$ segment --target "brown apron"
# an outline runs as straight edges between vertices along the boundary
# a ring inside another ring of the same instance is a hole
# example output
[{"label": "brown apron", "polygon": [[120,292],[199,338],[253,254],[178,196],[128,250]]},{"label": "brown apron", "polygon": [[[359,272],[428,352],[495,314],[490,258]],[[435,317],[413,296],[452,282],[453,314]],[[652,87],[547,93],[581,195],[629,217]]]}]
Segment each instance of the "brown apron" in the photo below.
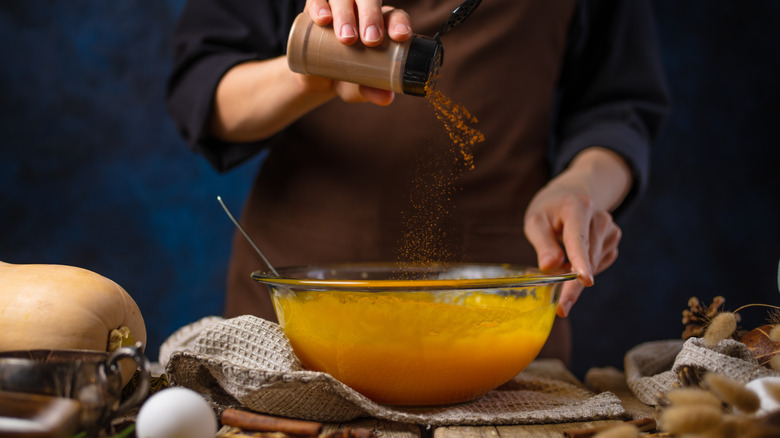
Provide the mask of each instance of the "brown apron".
[{"label": "brown apron", "polygon": [[[389,107],[333,101],[312,112],[282,132],[260,170],[242,212],[241,222],[274,266],[370,261],[397,261],[410,258],[409,249],[423,251],[422,258],[453,261],[496,262],[536,265],[535,253],[523,235],[523,216],[530,199],[551,176],[546,154],[554,92],[564,54],[567,32],[574,9],[575,1],[484,0],[471,17],[442,38],[445,59],[435,88],[464,107],[479,120],[476,126],[486,138],[473,148],[474,168],[468,171],[429,102],[424,98],[399,95]],[[251,272],[264,266],[254,251],[239,234],[234,237],[227,289],[226,317],[249,313],[276,320],[266,289],[249,278]],[[391,4],[410,12],[415,33],[432,36],[461,0],[400,0]],[[556,327],[547,346],[564,349],[552,355],[568,359],[567,327]],[[439,232],[424,242],[408,242],[419,237],[420,223],[432,224]]]}]

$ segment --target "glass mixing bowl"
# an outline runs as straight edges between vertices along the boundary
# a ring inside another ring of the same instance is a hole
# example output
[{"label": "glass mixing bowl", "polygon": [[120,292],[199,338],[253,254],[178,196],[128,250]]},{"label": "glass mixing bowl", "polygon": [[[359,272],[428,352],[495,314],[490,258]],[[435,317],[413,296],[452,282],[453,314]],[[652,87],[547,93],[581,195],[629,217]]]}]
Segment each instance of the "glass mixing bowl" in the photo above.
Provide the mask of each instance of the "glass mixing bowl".
[{"label": "glass mixing bowl", "polygon": [[296,355],[307,369],[325,372],[378,403],[392,405],[440,405],[472,400],[508,381],[527,366],[539,353],[550,332],[563,282],[574,279],[576,274],[544,275],[532,269],[516,266],[492,264],[460,264],[413,266],[390,264],[349,264],[284,268],[278,270],[279,278],[260,271],[252,273],[252,278],[269,286],[277,317]]}]

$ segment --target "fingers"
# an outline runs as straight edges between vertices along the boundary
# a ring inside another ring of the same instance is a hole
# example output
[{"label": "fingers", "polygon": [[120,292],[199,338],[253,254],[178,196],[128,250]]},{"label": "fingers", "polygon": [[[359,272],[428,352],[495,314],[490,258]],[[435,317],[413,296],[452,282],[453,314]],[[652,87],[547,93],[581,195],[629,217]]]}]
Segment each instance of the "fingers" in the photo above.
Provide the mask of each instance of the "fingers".
[{"label": "fingers", "polygon": [[[322,25],[332,22],[333,28],[337,38],[342,44],[352,44],[360,40],[367,46],[375,46],[382,42],[385,30],[384,19],[380,0],[308,0],[305,9],[315,23]],[[330,12],[330,18],[328,18],[325,8]]]},{"label": "fingers", "polygon": [[536,251],[540,269],[544,271],[560,269],[568,269],[578,274],[578,281],[566,282],[558,308],[559,317],[567,315],[585,287],[594,285],[594,276],[605,270],[616,261],[618,254],[618,245],[622,236],[622,230],[616,225],[609,211],[594,209],[587,198],[564,195],[558,198],[558,202],[546,203],[543,195],[531,203],[525,217],[524,229],[525,235]]},{"label": "fingers", "polygon": [[584,289],[584,287],[580,281],[568,281],[564,283],[556,312],[559,317],[567,317],[569,314],[574,304],[578,299]]},{"label": "fingers", "polygon": [[[583,245],[578,246],[579,250],[575,250],[569,246],[565,246],[568,254],[575,252],[582,254],[582,248],[588,248],[588,263],[592,268],[591,281],[589,285],[579,277],[579,281],[570,281],[564,284],[557,312],[560,317],[568,316],[573,305],[578,299],[585,287],[593,285],[593,275],[603,272],[616,261],[618,254],[618,245],[622,237],[622,231],[614,222],[610,214],[602,211],[594,213],[588,227],[589,240],[585,243],[575,240]],[[580,273],[574,266],[576,262],[572,261],[572,271]]]},{"label": "fingers", "polygon": [[359,40],[359,33],[357,21],[355,14],[355,2],[352,0],[331,0],[329,4],[332,16],[332,25],[336,36],[339,41],[344,44],[352,44]]},{"label": "fingers", "polygon": [[330,7],[327,0],[307,0],[304,10],[310,17],[315,24],[322,26],[330,24],[332,20],[332,15]]},{"label": "fingers", "polygon": [[565,254],[559,243],[557,231],[558,227],[550,223],[550,219],[545,214],[532,214],[525,217],[524,228],[524,232],[526,237],[534,248],[537,254],[539,268],[543,271],[551,270],[562,267],[565,261]]},{"label": "fingers", "polygon": [[395,41],[402,42],[408,40],[412,35],[412,28],[410,16],[405,11],[386,6],[382,8],[385,13],[385,19],[388,36]]},{"label": "fingers", "polygon": [[392,103],[395,97],[395,93],[388,90],[384,90],[376,88],[364,86],[359,86],[359,92],[367,102],[369,102],[379,106],[386,106]]},{"label": "fingers", "polygon": [[591,218],[588,209],[583,207],[581,203],[570,203],[562,209],[562,216],[564,225],[562,231],[562,241],[573,270],[578,276],[579,281],[585,286],[592,286],[594,283],[593,272],[591,264],[591,254],[590,250],[591,244],[590,238],[591,234],[590,230]]},{"label": "fingers", "polygon": [[608,268],[617,260],[618,255],[618,251],[616,248],[608,251],[603,254],[598,265],[594,274],[598,274],[604,271]]},{"label": "fingers", "polygon": [[331,24],[339,42],[350,45],[355,43],[359,40],[367,46],[371,47],[379,45],[387,33],[391,39],[401,42],[411,37],[412,33],[411,20],[405,11],[382,5],[382,0],[307,0],[305,10],[316,24],[321,26]]},{"label": "fingers", "polygon": [[617,258],[618,252],[618,246],[622,236],[622,231],[618,225],[614,223],[612,216],[606,212],[597,212],[593,217],[591,221],[591,230],[590,257],[593,273],[597,274],[605,270],[614,263]]},{"label": "fingers", "polygon": [[[355,5],[357,6],[359,35],[362,42],[367,46],[371,47],[380,44],[384,37],[385,27],[384,16],[382,10],[382,0],[355,0]],[[353,1],[348,0],[349,4]],[[345,0],[336,0],[340,2]]]},{"label": "fingers", "polygon": [[391,91],[374,88],[341,81],[335,81],[333,86],[336,93],[342,101],[349,103],[359,103],[368,102],[376,105],[383,106],[389,105],[394,100],[395,94]]}]

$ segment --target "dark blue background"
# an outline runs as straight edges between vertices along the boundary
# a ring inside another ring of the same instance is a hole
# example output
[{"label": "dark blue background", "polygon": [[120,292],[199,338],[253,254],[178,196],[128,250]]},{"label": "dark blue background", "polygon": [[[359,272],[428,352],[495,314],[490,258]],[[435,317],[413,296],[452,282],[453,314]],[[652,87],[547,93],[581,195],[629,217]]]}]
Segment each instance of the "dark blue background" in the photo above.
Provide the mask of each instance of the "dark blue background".
[{"label": "dark blue background", "polygon": [[[215,200],[221,194],[237,214],[258,160],[225,175],[216,174],[202,158],[191,153],[178,136],[164,108],[164,87],[170,64],[170,35],[185,1],[57,1],[22,0],[0,2],[0,136],[3,152],[0,169],[0,260],[13,263],[57,263],[85,267],[113,279],[130,292],[140,306],[149,330],[149,355],[155,360],[159,344],[174,330],[201,317],[221,313],[224,275],[233,228]],[[709,301],[716,295],[726,296],[728,309],[752,302],[778,304],[777,268],[780,257],[780,143],[777,135],[780,98],[780,2],[765,0],[738,2],[731,0],[656,0],[657,26],[675,109],[653,153],[653,174],[650,189],[642,204],[622,223],[624,234],[620,260],[583,295],[572,315],[575,331],[575,373],[581,375],[589,366],[622,366],[623,353],[640,342],[679,337],[683,327],[679,317],[690,295]],[[746,325],[762,324],[767,313],[764,309],[743,312]]]}]

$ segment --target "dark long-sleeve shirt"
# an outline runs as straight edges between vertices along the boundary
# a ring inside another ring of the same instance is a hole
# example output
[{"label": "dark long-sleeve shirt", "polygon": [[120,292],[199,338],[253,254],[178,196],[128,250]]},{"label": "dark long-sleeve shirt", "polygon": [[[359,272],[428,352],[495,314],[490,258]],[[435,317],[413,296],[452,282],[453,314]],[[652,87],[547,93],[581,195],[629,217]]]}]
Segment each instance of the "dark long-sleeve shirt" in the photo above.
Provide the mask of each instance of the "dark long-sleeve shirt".
[{"label": "dark long-sleeve shirt", "polygon": [[[224,73],[239,63],[284,55],[290,24],[305,5],[303,0],[191,0],[185,9],[175,36],[174,68],[168,87],[168,107],[185,141],[221,171],[229,170],[264,148],[271,148],[247,201],[241,221],[276,266],[344,261],[392,261],[401,258],[411,239],[436,241],[414,243],[435,257],[465,261],[535,263],[534,253],[522,232],[524,211],[533,194],[553,175],[563,170],[578,152],[595,145],[620,153],[633,171],[634,185],[621,210],[635,202],[648,184],[650,146],[670,105],[663,80],[649,3],[642,0],[585,0],[579,1],[485,0],[468,20],[442,38],[445,54],[436,88],[480,119],[476,126],[486,138],[474,148],[475,168],[464,171],[458,167],[456,153],[433,109],[423,97],[399,96],[388,108],[331,101],[269,139],[234,145],[210,136],[208,126],[216,87]],[[254,312],[272,318],[267,305],[254,304],[256,287],[247,276],[262,265],[242,238],[235,240],[228,291],[227,314]],[[432,36],[460,0],[398,0],[393,5],[409,11],[416,33]]]}]

